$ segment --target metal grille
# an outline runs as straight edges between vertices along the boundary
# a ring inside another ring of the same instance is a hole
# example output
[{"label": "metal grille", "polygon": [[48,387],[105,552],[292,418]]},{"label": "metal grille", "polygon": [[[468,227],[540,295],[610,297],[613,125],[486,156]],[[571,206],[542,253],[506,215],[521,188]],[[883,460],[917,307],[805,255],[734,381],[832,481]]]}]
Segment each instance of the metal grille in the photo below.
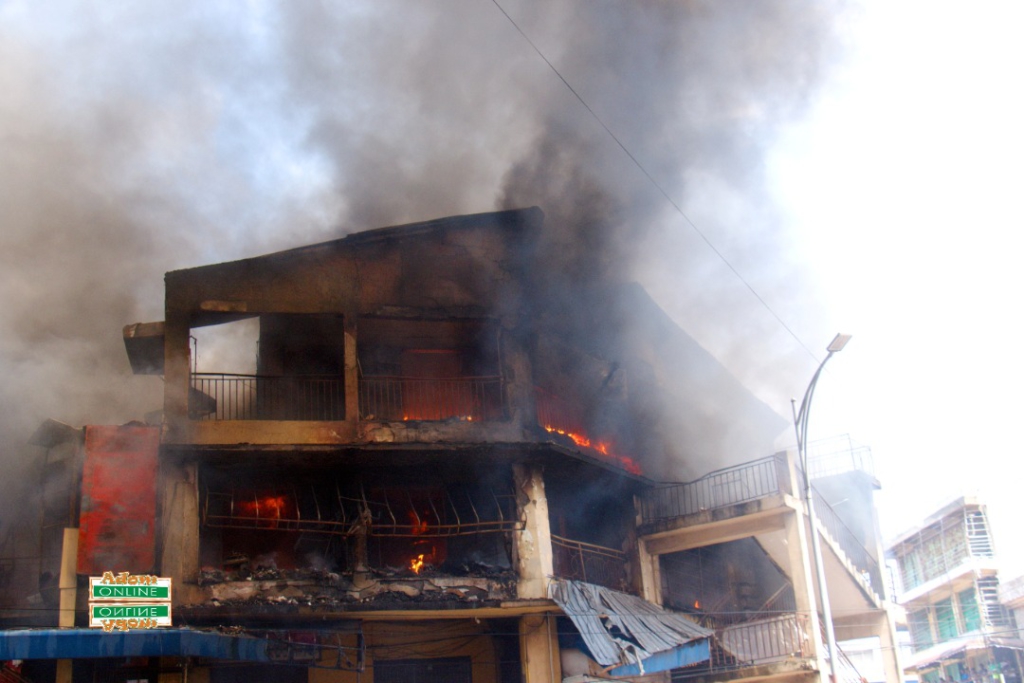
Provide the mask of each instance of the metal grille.
[{"label": "metal grille", "polygon": [[[420,510],[400,491],[378,491],[376,497],[344,495],[339,487],[322,486],[299,489],[287,487],[244,492],[206,491],[203,502],[202,522],[205,527],[300,532],[350,536],[362,528],[371,536],[427,538],[457,536],[512,531],[521,527],[512,493],[481,490],[472,494],[467,490],[457,491],[455,495],[443,490],[426,501],[425,510]],[[430,512],[430,521],[423,515]]]},{"label": "metal grille", "polygon": [[1010,617],[1006,607],[999,602],[999,582],[996,576],[978,577],[977,588],[986,623],[992,627],[1005,627],[1010,625]]},{"label": "metal grille", "polygon": [[910,540],[903,543],[902,548],[903,552],[897,555],[904,591],[909,591],[926,582],[945,574],[961,564],[971,556],[971,550],[968,541],[965,518],[960,514],[948,516],[931,526],[923,530]]},{"label": "metal grille", "polygon": [[980,510],[965,511],[965,520],[967,537],[971,556],[991,558],[995,556],[993,545],[988,529],[987,517],[984,511]]}]

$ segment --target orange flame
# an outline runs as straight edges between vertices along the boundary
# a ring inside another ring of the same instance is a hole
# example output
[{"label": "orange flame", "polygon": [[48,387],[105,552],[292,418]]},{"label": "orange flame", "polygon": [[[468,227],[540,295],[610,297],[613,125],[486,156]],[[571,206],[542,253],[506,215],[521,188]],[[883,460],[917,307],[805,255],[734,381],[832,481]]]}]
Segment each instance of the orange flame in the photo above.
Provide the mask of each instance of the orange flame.
[{"label": "orange flame", "polygon": [[414,573],[418,575],[422,569],[424,565],[424,556],[425,555],[421,554],[411,560],[410,561],[410,568]]},{"label": "orange flame", "polygon": [[586,448],[590,448],[614,460],[624,469],[631,474],[642,475],[642,470],[639,464],[633,458],[612,453],[609,444],[604,442],[593,442],[587,436],[568,431],[545,424],[544,429],[550,433],[555,433],[570,438],[577,445]]},{"label": "orange flame", "polygon": [[277,529],[278,522],[281,518],[289,516],[290,504],[286,496],[265,496],[251,500],[239,500],[238,506],[242,516],[258,518],[260,521],[259,525]]},{"label": "orange flame", "polygon": [[407,512],[411,523],[411,532],[415,535],[421,535],[427,533],[429,529],[429,526],[427,520],[427,514],[425,513],[421,516],[417,515],[414,511],[411,510]]}]

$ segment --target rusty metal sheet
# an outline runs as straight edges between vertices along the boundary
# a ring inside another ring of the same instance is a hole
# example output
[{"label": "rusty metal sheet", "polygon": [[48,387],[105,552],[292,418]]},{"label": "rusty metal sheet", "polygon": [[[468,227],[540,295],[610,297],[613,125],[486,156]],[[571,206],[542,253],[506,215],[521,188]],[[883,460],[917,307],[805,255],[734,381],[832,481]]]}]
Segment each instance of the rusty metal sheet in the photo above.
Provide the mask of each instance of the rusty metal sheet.
[{"label": "rusty metal sheet", "polygon": [[155,568],[155,537],[156,487],[160,433],[157,427],[128,425],[124,426],[86,426],[77,570],[79,574],[98,575],[105,571],[125,571],[138,574],[152,572]]}]

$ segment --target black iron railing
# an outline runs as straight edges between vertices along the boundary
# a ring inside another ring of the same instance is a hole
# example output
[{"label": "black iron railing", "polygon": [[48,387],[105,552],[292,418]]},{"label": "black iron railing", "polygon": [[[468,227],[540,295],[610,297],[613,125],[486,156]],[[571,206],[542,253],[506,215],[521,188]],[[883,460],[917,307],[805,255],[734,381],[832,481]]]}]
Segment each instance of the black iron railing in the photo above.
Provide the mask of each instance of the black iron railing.
[{"label": "black iron railing", "polygon": [[444,378],[415,378],[395,376],[373,376],[359,378],[359,398],[361,418],[365,420],[420,420],[429,421],[450,420],[482,421],[502,419],[505,415],[501,378],[496,376]]},{"label": "black iron railing", "polygon": [[345,420],[344,379],[336,376],[300,375],[283,376],[218,373],[193,373],[189,396],[189,414],[192,419],[203,420],[287,420],[310,421],[319,420],[334,421]]},{"label": "black iron railing", "polygon": [[[197,420],[345,420],[344,378],[338,376],[288,375],[275,376],[220,373],[193,373],[189,396],[189,416]],[[360,413],[363,420],[493,420],[505,417],[501,377],[466,377],[439,379],[427,379],[403,377],[364,377],[359,380]]]}]

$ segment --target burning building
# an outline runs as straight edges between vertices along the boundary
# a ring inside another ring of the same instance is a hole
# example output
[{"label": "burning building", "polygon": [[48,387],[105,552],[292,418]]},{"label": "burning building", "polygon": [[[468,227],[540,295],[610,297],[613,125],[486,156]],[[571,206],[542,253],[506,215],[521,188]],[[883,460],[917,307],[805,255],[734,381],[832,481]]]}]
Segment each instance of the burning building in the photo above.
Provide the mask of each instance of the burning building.
[{"label": "burning building", "polygon": [[[569,292],[549,293],[534,250],[545,218],[534,208],[450,218],[365,232],[313,246],[166,274],[165,320],[126,326],[123,336],[133,372],[163,377],[164,409],[136,424],[76,429],[47,422],[33,440],[46,449],[45,528],[52,530],[41,557],[38,599],[53,607],[33,625],[66,628],[3,633],[0,659],[53,660],[57,680],[359,681],[544,682],[606,678],[666,680],[815,679],[825,667],[809,566],[808,533],[822,533],[839,629],[890,638],[872,518],[852,531],[838,514],[810,532],[798,493],[802,476],[787,453],[718,469],[708,465],[724,450],[750,455],[787,426],[667,318],[639,286],[584,278]],[[157,575],[173,579],[172,629],[105,633],[85,628],[85,579],[110,571]],[[870,511],[870,484],[853,487]],[[665,483],[712,470],[690,483]]]}]

